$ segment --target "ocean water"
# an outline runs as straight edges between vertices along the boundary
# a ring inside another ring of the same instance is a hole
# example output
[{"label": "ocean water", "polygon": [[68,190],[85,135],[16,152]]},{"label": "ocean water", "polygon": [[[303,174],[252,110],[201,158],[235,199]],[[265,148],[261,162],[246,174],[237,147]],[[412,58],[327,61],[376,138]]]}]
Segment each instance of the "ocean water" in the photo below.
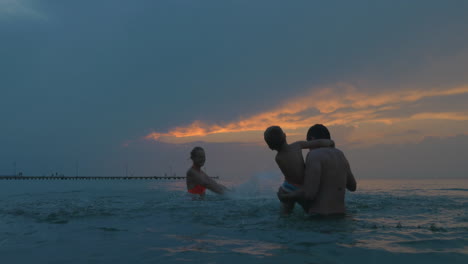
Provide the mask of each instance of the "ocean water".
[{"label": "ocean water", "polygon": [[275,193],[281,179],[266,174],[256,176],[244,183],[223,182],[233,190],[228,196],[218,196],[209,192],[204,200],[193,199],[185,190],[185,181],[163,180],[31,181],[0,181],[0,263],[245,263],[468,263],[468,180],[358,180],[358,190],[354,193],[347,193],[348,216],[342,219],[312,219],[306,216],[298,206],[289,217],[279,217],[279,204]]}]

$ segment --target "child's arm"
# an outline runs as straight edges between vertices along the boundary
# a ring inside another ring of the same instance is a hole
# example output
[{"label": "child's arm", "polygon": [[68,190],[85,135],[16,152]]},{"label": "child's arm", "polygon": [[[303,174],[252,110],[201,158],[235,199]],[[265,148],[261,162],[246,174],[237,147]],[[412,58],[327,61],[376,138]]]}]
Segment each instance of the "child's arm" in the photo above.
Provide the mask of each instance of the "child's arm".
[{"label": "child's arm", "polygon": [[316,139],[318,140],[304,141],[300,141],[296,142],[301,148],[302,149],[314,149],[324,147],[335,147],[335,144],[333,140],[325,139]]}]

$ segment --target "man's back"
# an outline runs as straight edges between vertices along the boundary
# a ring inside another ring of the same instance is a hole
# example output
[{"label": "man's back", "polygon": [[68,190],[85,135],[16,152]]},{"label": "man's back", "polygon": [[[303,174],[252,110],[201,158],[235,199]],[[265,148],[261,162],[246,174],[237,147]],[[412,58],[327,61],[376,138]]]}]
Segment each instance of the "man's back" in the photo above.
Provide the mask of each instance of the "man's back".
[{"label": "man's back", "polygon": [[308,154],[306,160],[305,178],[304,183],[305,195],[311,202],[308,213],[325,215],[336,214],[341,214],[345,213],[345,188],[351,191],[355,191],[356,187],[356,182],[352,173],[348,161],[341,150],[334,148],[321,148],[312,150]]}]

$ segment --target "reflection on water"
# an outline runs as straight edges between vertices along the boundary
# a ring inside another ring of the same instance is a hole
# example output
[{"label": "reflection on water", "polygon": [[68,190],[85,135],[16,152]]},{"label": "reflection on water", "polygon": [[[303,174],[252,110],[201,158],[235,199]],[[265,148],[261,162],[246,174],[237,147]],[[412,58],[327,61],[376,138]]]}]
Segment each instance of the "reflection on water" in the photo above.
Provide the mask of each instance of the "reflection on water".
[{"label": "reflection on water", "polygon": [[208,235],[206,238],[201,238],[189,236],[171,235],[167,235],[167,237],[178,240],[183,244],[189,244],[184,246],[165,248],[150,248],[153,250],[161,250],[173,254],[193,251],[201,253],[221,253],[229,251],[258,256],[273,256],[273,250],[284,248],[282,245],[255,240],[248,240],[234,239],[226,237],[220,237]]},{"label": "reflection on water", "polygon": [[[468,254],[468,240],[460,238],[458,239],[416,239],[406,237],[406,239],[401,235],[393,236],[377,237],[374,239],[363,240],[358,242],[360,247],[371,249],[379,249],[395,253],[429,253],[433,252],[446,253],[453,253]],[[352,247],[357,245],[351,245],[341,244],[343,246]]]},{"label": "reflection on water", "polygon": [[161,190],[161,186],[164,186],[164,190],[169,191],[185,191],[186,189],[186,184],[185,180],[160,180],[156,181],[151,181],[147,183],[147,188],[153,190]]}]

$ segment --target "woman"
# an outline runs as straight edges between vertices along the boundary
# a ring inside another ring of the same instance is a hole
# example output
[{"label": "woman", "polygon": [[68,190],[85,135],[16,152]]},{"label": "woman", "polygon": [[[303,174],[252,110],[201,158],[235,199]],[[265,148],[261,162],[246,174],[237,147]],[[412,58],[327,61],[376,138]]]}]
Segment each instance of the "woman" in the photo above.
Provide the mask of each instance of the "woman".
[{"label": "woman", "polygon": [[186,181],[188,192],[192,194],[197,194],[203,196],[205,195],[205,190],[208,189],[214,192],[219,194],[223,194],[227,189],[226,187],[218,183],[208,176],[201,168],[205,163],[205,153],[203,148],[199,147],[195,147],[191,152],[190,158],[192,159],[193,163],[192,167],[187,171],[186,177]]}]

